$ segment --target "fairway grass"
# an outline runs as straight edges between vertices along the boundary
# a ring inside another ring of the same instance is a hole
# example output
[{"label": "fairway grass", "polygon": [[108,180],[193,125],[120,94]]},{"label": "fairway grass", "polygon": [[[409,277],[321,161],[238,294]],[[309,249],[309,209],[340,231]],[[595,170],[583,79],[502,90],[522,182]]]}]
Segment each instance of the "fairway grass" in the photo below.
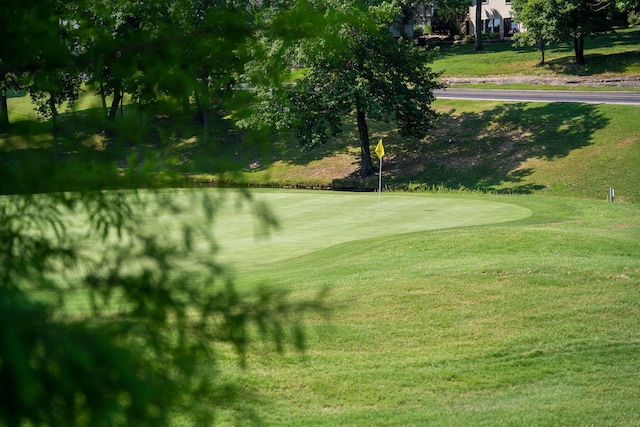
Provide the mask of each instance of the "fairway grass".
[{"label": "fairway grass", "polygon": [[[221,257],[236,266],[236,284],[243,293],[264,285],[290,292],[293,299],[306,298],[328,288],[329,319],[309,315],[306,321],[308,338],[306,353],[277,355],[262,347],[248,357],[248,370],[238,369],[232,353],[221,353],[220,367],[243,393],[233,409],[217,414],[220,425],[247,425],[253,421],[272,426],[538,425],[640,425],[640,404],[635,396],[640,388],[640,223],[639,205],[535,196],[492,196],[472,194],[383,193],[379,212],[377,194],[271,190],[253,192],[253,199],[271,207],[281,224],[269,236],[258,233],[252,218],[225,193],[226,206],[217,210],[216,229]],[[176,203],[188,203],[192,194],[224,194],[214,190],[168,192]],[[171,230],[166,217],[148,218],[148,226]],[[195,208],[184,217],[173,218],[177,221],[198,222],[198,214]]]},{"label": "fairway grass", "polygon": [[[181,240],[185,224],[196,230],[205,225],[206,212],[213,213],[216,245],[200,242],[197,233],[192,238],[196,258],[229,262],[238,292],[250,294],[262,286],[289,293],[292,300],[306,300],[326,290],[330,316],[305,313],[306,352],[278,354],[267,344],[257,343],[247,357],[247,369],[241,369],[233,350],[219,346],[215,365],[199,374],[213,379],[235,396],[229,408],[216,412],[217,425],[322,426],[474,426],[639,425],[640,355],[640,207],[636,204],[525,195],[485,195],[473,193],[383,193],[378,211],[378,194],[288,190],[261,190],[244,193],[234,190],[161,190],[159,200],[142,191],[148,210],[142,226],[155,231],[167,243]],[[268,234],[255,218],[256,214],[280,225]],[[99,256],[100,246],[87,240],[86,249]],[[81,225],[81,216],[73,216],[69,222]],[[75,310],[83,310],[80,299]]]}]

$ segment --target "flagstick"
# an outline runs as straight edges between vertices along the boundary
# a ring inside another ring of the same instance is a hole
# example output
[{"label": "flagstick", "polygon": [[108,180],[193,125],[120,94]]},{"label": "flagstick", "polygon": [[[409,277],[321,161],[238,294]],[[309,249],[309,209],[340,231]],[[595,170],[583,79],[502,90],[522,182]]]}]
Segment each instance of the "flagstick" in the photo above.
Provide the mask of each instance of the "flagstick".
[{"label": "flagstick", "polygon": [[382,158],[379,158],[379,192],[378,190],[379,195],[378,206],[378,210],[380,210],[381,202],[381,191],[382,173]]}]

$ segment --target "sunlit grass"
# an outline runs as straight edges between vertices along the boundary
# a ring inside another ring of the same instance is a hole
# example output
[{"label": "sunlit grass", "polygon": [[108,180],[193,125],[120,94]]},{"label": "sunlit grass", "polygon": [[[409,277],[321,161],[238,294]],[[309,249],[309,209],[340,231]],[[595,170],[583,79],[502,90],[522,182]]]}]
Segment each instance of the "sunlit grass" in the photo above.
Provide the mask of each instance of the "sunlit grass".
[{"label": "sunlit grass", "polygon": [[585,76],[602,75],[640,74],[640,36],[637,28],[619,29],[615,34],[609,34],[587,39],[585,43],[585,55],[587,64],[583,67],[575,65],[574,58],[573,45],[568,43],[551,46],[547,49],[545,57],[546,65],[540,65],[541,55],[535,48],[513,48],[509,42],[484,43],[484,51],[474,52],[472,42],[464,45],[440,46],[433,67],[434,71],[443,72],[445,77],[480,77],[494,75],[520,75],[541,76],[564,75],[581,75]]},{"label": "sunlit grass", "polygon": [[[329,301],[334,310],[329,322],[313,317],[308,319],[310,338],[305,356],[272,357],[261,351],[250,357],[248,372],[232,374],[257,394],[244,405],[268,425],[478,425],[633,424],[640,416],[640,408],[633,397],[640,383],[633,373],[640,367],[637,334],[640,316],[636,302],[640,283],[640,212],[637,206],[528,196],[463,196],[462,200],[511,202],[533,210],[533,215],[517,222],[374,237],[367,236],[301,256],[294,250],[288,259],[266,264],[244,263],[237,280],[241,290],[272,283],[296,296],[307,296],[326,286],[330,288]],[[302,242],[309,236],[297,228],[303,224],[284,220],[282,233]],[[298,206],[311,226],[322,213],[308,208],[302,197]],[[396,227],[391,218],[377,223],[376,227]]]}]

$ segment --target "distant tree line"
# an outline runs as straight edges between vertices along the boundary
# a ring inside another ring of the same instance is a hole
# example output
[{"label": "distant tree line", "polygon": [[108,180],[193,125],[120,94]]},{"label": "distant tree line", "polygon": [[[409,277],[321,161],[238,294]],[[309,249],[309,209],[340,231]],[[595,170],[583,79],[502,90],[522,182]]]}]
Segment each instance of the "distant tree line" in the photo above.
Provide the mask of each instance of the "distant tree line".
[{"label": "distant tree line", "polygon": [[252,49],[251,36],[257,32],[269,14],[278,7],[277,3],[236,1],[180,0],[145,2],[118,0],[106,2],[83,0],[68,2],[53,0],[27,0],[9,3],[3,7],[4,24],[0,30],[0,94],[1,98],[0,122],[4,127],[8,123],[6,92],[11,88],[28,90],[41,117],[55,120],[63,103],[76,101],[84,84],[91,85],[101,97],[105,118],[114,122],[126,92],[142,107],[164,96],[182,99],[187,107],[189,98],[195,96],[199,117],[204,126],[208,125],[208,112],[216,101],[234,85]]}]

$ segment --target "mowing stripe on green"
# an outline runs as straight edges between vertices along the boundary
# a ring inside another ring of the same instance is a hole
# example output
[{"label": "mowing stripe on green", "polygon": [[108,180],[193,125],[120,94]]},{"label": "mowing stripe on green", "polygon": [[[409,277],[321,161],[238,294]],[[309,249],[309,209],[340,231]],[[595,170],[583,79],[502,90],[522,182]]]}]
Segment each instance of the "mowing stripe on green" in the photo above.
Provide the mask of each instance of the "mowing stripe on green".
[{"label": "mowing stripe on green", "polygon": [[[532,210],[518,205],[470,198],[450,198],[424,194],[384,193],[379,211],[377,193],[357,193],[290,190],[259,190],[252,192],[254,198],[268,206],[279,222],[280,227],[271,231],[268,236],[260,236],[255,227],[256,217],[247,209],[240,209],[227,202],[217,213],[214,232],[220,247],[219,260],[237,263],[265,263],[299,256],[342,243],[367,238],[422,231],[505,222],[526,218],[532,214]],[[197,190],[218,192],[228,190]]]}]

